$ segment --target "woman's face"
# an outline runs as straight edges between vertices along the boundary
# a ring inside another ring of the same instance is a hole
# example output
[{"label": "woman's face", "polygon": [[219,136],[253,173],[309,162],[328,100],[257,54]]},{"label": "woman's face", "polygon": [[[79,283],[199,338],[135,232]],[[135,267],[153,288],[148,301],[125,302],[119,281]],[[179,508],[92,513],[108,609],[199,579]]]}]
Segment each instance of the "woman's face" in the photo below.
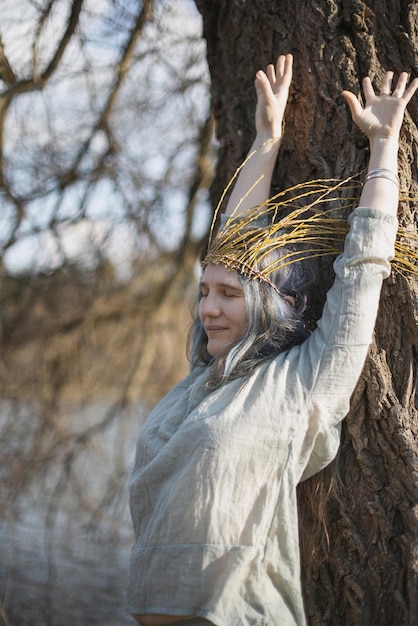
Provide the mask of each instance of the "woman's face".
[{"label": "woman's face", "polygon": [[207,350],[211,356],[217,356],[226,353],[234,343],[243,337],[247,326],[246,304],[243,289],[236,270],[228,270],[224,265],[218,265],[210,265],[205,268],[200,285],[201,297],[199,304],[199,316],[208,338]]}]

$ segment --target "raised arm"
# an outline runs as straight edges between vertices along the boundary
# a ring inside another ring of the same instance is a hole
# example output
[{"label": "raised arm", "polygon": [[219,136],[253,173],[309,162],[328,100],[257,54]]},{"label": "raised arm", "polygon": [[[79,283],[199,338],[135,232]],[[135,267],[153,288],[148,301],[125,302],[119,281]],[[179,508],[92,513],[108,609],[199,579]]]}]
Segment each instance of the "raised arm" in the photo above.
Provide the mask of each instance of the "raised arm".
[{"label": "raised arm", "polygon": [[[366,104],[363,108],[352,92],[343,92],[350,107],[354,121],[370,140],[370,163],[367,175],[373,176],[364,183],[359,208],[355,209],[350,217],[350,228],[345,241],[344,251],[334,262],[335,277],[334,284],[328,292],[322,316],[310,338],[301,347],[301,369],[305,374],[305,388],[309,390],[314,415],[317,420],[318,408],[334,423],[345,416],[349,408],[349,399],[361,373],[373,333],[380,297],[382,282],[390,273],[390,261],[393,257],[397,226],[396,213],[398,202],[397,163],[398,140],[406,106],[418,87],[416,78],[407,89],[407,73],[402,73],[391,95],[390,90],[393,74],[386,73],[380,95],[376,95],[368,78],[363,81]],[[318,437],[316,455],[321,455],[321,441]],[[314,455],[311,460],[318,472],[318,465]],[[304,477],[311,475],[311,467],[307,467]]]},{"label": "raised arm", "polygon": [[406,72],[401,73],[395,89],[391,92],[393,72],[386,72],[379,95],[374,92],[369,76],[363,80],[363,89],[366,102],[364,109],[355,95],[347,90],[342,93],[350,108],[353,120],[369,139],[370,147],[370,155],[368,171],[360,200],[360,205],[396,215],[398,204],[398,195],[399,188],[397,176],[398,168],[398,153],[399,135],[406,107],[418,87],[418,79],[414,79],[407,88],[408,76]]},{"label": "raised arm", "polygon": [[241,169],[227,205],[226,214],[238,213],[262,204],[269,198],[272,175],[277,155],[282,139],[283,121],[292,75],[293,58],[291,54],[278,56],[276,67],[270,64],[265,72],[261,70],[256,73],[255,86],[257,97],[257,103],[255,116],[256,130],[256,137],[248,154],[253,154]]}]

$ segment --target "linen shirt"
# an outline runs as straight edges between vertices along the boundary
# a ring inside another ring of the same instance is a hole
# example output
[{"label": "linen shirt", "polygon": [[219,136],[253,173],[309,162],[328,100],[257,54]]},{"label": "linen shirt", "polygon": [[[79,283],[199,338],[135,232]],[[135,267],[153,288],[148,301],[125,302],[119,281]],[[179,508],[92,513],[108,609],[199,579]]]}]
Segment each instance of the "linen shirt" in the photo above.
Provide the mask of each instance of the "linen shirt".
[{"label": "linen shirt", "polygon": [[132,551],[128,597],[129,612],[202,616],[219,626],[302,626],[306,623],[301,588],[296,485],[322,469],[336,456],[340,438],[340,422],[348,412],[350,396],[360,375],[373,333],[383,279],[389,275],[397,224],[396,218],[368,208],[357,208],[350,217],[350,230],[342,253],[334,262],[335,278],[316,329],[306,341],[260,365],[247,379],[236,379],[213,391],[207,389],[208,368],[196,368],[155,407],[139,434],[134,468],[130,482],[130,504],[135,534],[135,543]]}]

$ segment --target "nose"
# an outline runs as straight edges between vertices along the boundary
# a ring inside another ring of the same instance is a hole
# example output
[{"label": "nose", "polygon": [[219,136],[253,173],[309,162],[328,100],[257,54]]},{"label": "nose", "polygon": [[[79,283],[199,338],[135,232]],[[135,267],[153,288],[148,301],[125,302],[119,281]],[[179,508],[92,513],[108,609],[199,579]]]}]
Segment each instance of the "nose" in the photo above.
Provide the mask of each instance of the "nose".
[{"label": "nose", "polygon": [[206,319],[212,317],[218,317],[221,313],[219,304],[218,300],[215,295],[209,292],[206,296],[202,297],[199,304],[199,314],[202,322]]}]

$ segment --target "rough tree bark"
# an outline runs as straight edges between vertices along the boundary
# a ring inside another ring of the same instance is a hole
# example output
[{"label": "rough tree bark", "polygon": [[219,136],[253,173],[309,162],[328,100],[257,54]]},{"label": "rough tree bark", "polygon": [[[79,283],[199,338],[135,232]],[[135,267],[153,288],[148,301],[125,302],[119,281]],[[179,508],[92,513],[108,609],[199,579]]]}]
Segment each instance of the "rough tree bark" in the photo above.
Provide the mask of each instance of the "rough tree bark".
[{"label": "rough tree bark", "polygon": [[[369,74],[377,83],[385,70],[418,72],[418,3],[405,0],[228,0],[195,0],[203,18],[212,83],[213,107],[220,147],[217,176],[212,187],[214,205],[231,175],[246,153],[254,135],[253,120],[255,99],[253,80],[256,70],[273,61],[278,53],[291,52],[295,55],[294,81],[286,117],[286,130],[273,185],[281,187],[319,177],[345,177],[360,171],[367,164],[367,142],[353,126],[348,110],[340,94],[345,87],[359,93],[361,77]],[[340,483],[329,505],[330,551],[305,562],[303,566],[307,609],[311,624],[412,626],[418,623],[418,470],[417,359],[417,281],[393,275],[384,284],[374,341],[360,381],[352,399],[352,408],[346,420],[338,463]],[[399,160],[402,191],[416,195],[417,183],[418,97],[414,98],[403,128]],[[418,209],[401,202],[399,219],[402,224],[416,224]],[[332,276],[330,265],[322,266],[320,280],[324,292]]]}]

